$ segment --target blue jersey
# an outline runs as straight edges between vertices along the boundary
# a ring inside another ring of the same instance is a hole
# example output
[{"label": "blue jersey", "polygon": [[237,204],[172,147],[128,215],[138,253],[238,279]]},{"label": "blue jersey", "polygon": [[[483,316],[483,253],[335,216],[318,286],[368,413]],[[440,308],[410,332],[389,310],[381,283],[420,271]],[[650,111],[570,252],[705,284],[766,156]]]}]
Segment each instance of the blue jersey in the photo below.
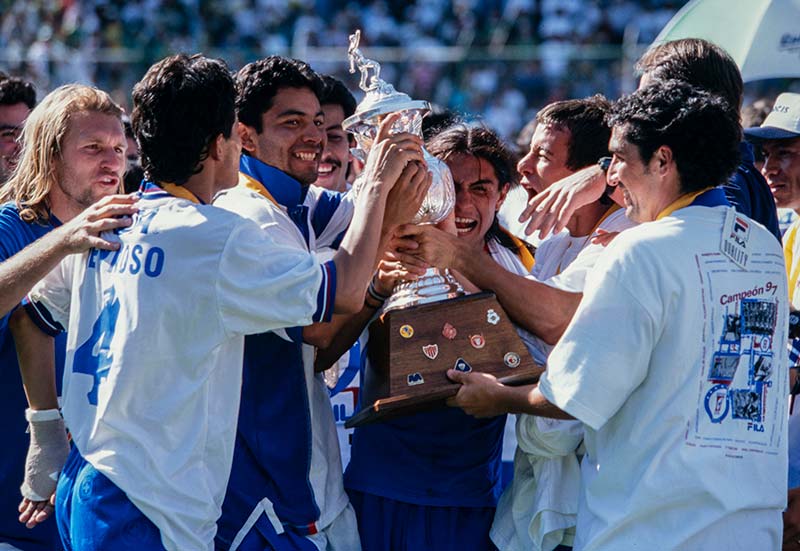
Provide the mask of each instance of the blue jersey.
[{"label": "blue jersey", "polygon": [[777,208],[771,192],[763,176],[754,166],[754,157],[751,144],[743,141],[740,146],[741,161],[736,171],[722,187],[727,200],[737,211],[760,223],[781,242],[781,232],[779,226]]},{"label": "blue jersey", "polygon": [[[325,528],[348,504],[343,487],[336,431],[327,390],[321,374],[315,374],[313,369],[314,347],[302,343],[302,326],[246,337],[242,394],[232,472],[218,526],[217,545],[223,548],[235,547],[252,530],[268,520],[279,534],[284,530],[302,534],[313,534]],[[259,222],[275,240],[313,253],[318,248],[337,247],[349,221],[350,203],[343,204],[341,194],[304,186],[286,174],[253,158],[244,156],[241,162],[240,185],[219,195],[214,204]]]},{"label": "blue jersey", "polygon": [[[22,384],[13,337],[8,328],[9,314],[0,318],[0,368],[2,372],[2,383],[0,387],[0,404],[4,426],[3,441],[4,450],[0,457],[0,542],[10,544],[25,551],[51,550],[60,547],[55,522],[48,521],[30,530],[18,521],[18,506],[21,499],[20,487],[24,473],[24,466],[29,440],[24,412],[27,406],[27,401]],[[0,262],[4,261],[61,224],[52,214],[48,223],[26,223],[20,218],[18,209],[12,202],[0,206]],[[65,343],[65,335],[56,339],[56,354],[57,384],[60,395]]]},{"label": "blue jersey", "polygon": [[345,488],[413,504],[430,506],[483,507],[495,507],[501,493],[501,464],[502,444],[506,415],[485,419],[477,419],[456,408],[448,408],[395,419],[357,428],[354,435],[350,462],[345,473]]}]

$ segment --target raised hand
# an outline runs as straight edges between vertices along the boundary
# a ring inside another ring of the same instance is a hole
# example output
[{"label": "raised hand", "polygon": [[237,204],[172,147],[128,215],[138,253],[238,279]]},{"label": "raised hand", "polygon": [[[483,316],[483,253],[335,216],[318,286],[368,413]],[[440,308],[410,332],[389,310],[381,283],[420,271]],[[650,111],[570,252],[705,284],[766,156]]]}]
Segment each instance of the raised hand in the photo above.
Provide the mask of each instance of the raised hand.
[{"label": "raised hand", "polygon": [[[374,142],[370,150],[362,176],[365,187],[387,192],[400,181],[407,164],[416,162],[426,167],[422,151],[422,139],[410,133],[404,133],[390,134],[392,125],[399,119],[401,113],[393,113],[385,118],[379,128]],[[406,178],[412,177],[413,173],[406,173]]]},{"label": "raised hand", "polygon": [[556,234],[564,229],[576,210],[599,199],[607,187],[605,174],[599,166],[590,166],[554,183],[531,199],[528,205],[522,212],[519,218],[520,223],[529,220],[525,232],[527,236],[538,230],[543,238],[550,233]]}]

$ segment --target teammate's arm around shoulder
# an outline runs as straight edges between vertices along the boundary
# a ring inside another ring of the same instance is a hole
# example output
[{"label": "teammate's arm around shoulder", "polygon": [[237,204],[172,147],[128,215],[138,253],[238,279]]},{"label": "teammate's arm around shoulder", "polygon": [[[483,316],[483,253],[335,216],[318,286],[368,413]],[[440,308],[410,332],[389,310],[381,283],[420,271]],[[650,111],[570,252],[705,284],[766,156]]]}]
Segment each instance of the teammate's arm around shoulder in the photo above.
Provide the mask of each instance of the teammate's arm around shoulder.
[{"label": "teammate's arm around shoulder", "polygon": [[66,256],[93,248],[115,250],[119,245],[101,238],[103,232],[130,225],[130,216],[136,212],[135,197],[131,195],[113,195],[102,199],[71,220],[32,243],[15,255],[0,263],[0,315],[4,315],[17,305],[33,284],[43,278]]}]

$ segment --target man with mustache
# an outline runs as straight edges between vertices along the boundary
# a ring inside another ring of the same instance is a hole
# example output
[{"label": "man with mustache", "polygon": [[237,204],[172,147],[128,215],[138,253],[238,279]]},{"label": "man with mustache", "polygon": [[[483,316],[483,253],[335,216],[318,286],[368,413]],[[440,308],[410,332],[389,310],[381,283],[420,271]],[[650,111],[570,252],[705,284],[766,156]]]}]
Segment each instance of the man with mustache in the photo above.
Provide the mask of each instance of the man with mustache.
[{"label": "man with mustache", "polygon": [[349,149],[353,142],[352,138],[342,127],[342,121],[354,114],[356,107],[356,100],[347,88],[340,80],[328,75],[322,75],[323,89],[320,101],[325,121],[324,125],[326,136],[326,142],[319,165],[317,179],[313,184],[332,191],[342,192],[349,191],[351,184],[348,179],[351,158]]}]

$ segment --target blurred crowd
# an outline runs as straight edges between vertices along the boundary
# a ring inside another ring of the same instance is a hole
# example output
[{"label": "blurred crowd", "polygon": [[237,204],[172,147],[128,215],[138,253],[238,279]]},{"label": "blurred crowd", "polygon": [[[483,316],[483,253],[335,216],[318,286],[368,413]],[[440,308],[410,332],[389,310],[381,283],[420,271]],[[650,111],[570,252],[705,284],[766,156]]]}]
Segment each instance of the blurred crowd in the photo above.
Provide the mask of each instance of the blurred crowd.
[{"label": "blurred crowd", "polygon": [[[404,62],[382,62],[385,78],[415,97],[428,99],[456,111],[479,113],[505,137],[513,136],[541,104],[570,97],[582,97],[599,92],[614,98],[621,92],[622,36],[628,31],[639,44],[646,45],[685,2],[681,0],[430,0],[426,2],[391,0],[367,0],[345,4],[331,0],[232,0],[228,2],[201,0],[3,0],[0,6],[0,67],[33,80],[41,94],[65,82],[91,83],[111,92],[117,101],[126,106],[130,89],[153,61],[175,51],[201,51],[224,58],[234,69],[271,52],[302,57],[322,72],[335,74],[356,88],[356,78],[348,76],[345,51],[348,34],[357,28],[363,29],[362,46],[413,47]],[[341,62],[334,55],[314,60],[313,48],[341,48]],[[446,47],[459,47],[461,59],[442,53]]]}]

